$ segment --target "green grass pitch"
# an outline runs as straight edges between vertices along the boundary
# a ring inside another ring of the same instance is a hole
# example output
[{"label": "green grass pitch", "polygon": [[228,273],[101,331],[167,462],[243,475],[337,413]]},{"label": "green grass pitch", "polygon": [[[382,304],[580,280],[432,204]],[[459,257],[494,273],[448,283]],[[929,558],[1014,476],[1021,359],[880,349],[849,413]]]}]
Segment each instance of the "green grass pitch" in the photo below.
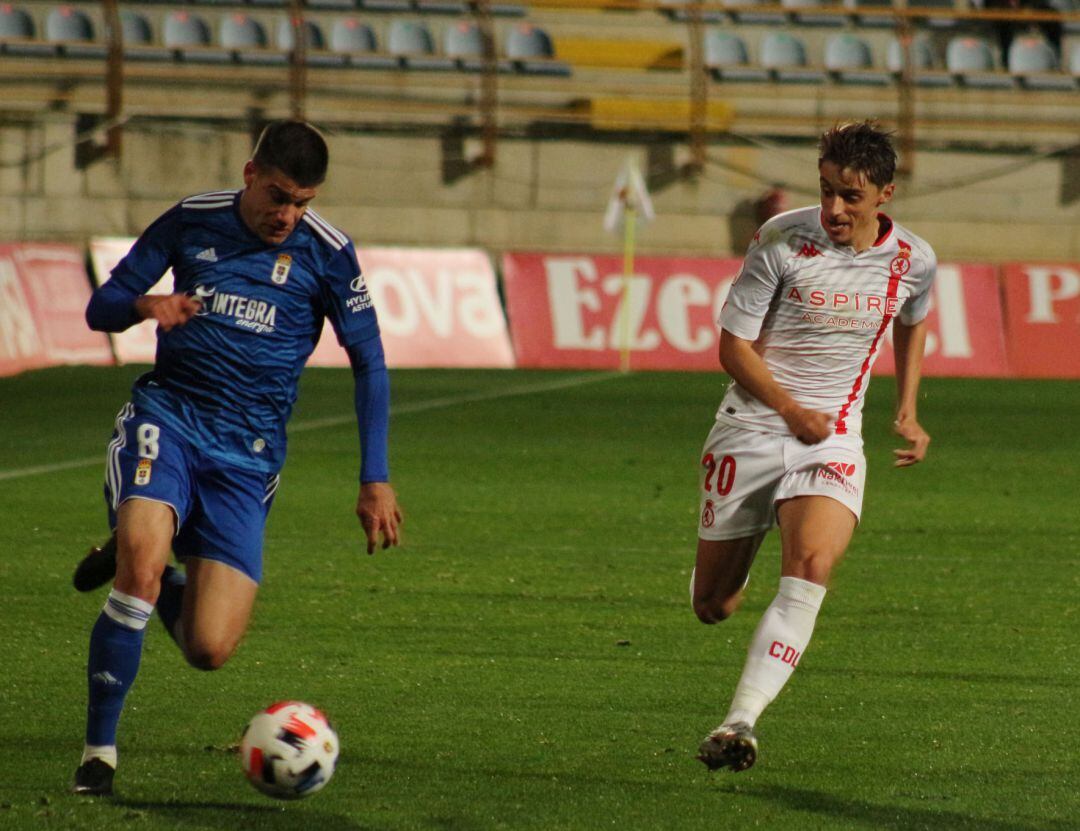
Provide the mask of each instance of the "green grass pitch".
[{"label": "green grass pitch", "polygon": [[[696,528],[696,462],[725,381],[718,375],[411,371],[393,372],[392,470],[406,514],[403,547],[367,558],[354,515],[356,442],[348,371],[311,370],[304,376],[283,483],[267,530],[265,579],[250,631],[231,663],[214,674],[188,669],[157,622],[151,621],[141,672],[122,721],[116,801],[87,800],[66,794],[82,745],[87,637],[105,594],[79,595],[70,588],[71,567],[105,532],[99,459],[136,369],[54,369],[0,380],[0,703],[0,829],[462,829],[906,829],[1017,831],[1080,828],[1080,683],[1077,637],[1080,584],[1080,384],[1064,382],[926,380],[920,414],[934,440],[928,462],[908,471],[891,468],[892,379],[875,379],[865,421],[870,478],[862,526],[832,584],[812,643],[792,681],[760,721],[759,765],[744,774],[710,774],[691,757],[701,737],[722,718],[758,616],[774,595],[779,568],[775,536],[761,550],[741,613],[718,627],[700,626],[689,608],[687,589]],[[343,749],[335,780],[310,800],[284,805],[258,795],[243,779],[233,747],[248,717],[281,697],[306,699],[326,710],[339,730]]]}]

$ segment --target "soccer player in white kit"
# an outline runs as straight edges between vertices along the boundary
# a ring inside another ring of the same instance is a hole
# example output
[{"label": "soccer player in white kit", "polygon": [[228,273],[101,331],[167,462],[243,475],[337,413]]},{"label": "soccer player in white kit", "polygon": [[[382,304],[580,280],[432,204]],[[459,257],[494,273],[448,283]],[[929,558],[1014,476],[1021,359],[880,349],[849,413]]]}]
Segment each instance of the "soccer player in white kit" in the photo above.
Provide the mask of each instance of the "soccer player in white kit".
[{"label": "soccer player in white kit", "polygon": [[782,213],[764,224],[756,235],[720,315],[720,361],[732,379],[703,450],[698,545],[691,589],[694,612],[704,624],[721,622],[738,608],[753,559],[766,532],[776,523],[781,531],[782,563],[779,590],[756,629],[726,718],[700,745],[698,758],[711,769],[746,770],[757,756],[756,720],[786,683],[808,645],[832,569],[841,558],[859,521],[866,470],[861,437],[861,412],[870,372],[891,323],[896,364],[897,402],[894,430],[908,445],[895,451],[896,466],[910,466],[924,459],[930,439],[915,414],[927,315],[937,258],[928,244],[878,211],[893,196],[896,155],[888,135],[871,122],[840,124],[822,135],[819,147],[820,205]]}]

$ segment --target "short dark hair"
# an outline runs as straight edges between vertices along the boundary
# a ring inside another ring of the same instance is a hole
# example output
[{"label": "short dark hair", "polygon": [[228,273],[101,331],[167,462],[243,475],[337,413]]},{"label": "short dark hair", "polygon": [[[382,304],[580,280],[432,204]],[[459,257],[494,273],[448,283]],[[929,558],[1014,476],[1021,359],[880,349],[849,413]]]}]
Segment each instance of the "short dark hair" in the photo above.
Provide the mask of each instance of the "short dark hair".
[{"label": "short dark hair", "polygon": [[826,161],[834,163],[840,168],[863,173],[876,187],[883,188],[893,181],[897,160],[896,152],[891,141],[891,134],[878,126],[874,121],[839,123],[822,135],[819,144],[819,165]]},{"label": "short dark hair", "polygon": [[256,144],[252,157],[254,164],[261,169],[275,168],[296,182],[299,186],[307,188],[319,185],[325,180],[328,166],[328,150],[324,138],[312,125],[300,120],[280,120],[271,122],[264,128]]}]

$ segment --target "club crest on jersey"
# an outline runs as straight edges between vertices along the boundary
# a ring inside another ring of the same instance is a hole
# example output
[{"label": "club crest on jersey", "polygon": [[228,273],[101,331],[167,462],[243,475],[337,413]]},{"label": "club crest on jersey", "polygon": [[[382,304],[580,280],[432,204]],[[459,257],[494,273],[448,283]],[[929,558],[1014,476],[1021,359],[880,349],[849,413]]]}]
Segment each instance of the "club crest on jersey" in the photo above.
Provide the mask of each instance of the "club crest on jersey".
[{"label": "club crest on jersey", "polygon": [[910,260],[910,255],[904,255],[902,254],[895,257],[890,264],[890,273],[897,277],[902,277],[907,274],[910,270],[911,265]]},{"label": "club crest on jersey", "polygon": [[141,459],[137,466],[134,479],[135,484],[142,486],[149,484],[151,479],[152,462],[148,459]]},{"label": "club crest on jersey", "polygon": [[281,285],[286,283],[292,263],[292,259],[290,255],[286,254],[280,254],[277,258],[271,275],[271,279],[274,284]]},{"label": "club crest on jersey", "polygon": [[709,528],[713,526],[715,522],[715,518],[714,503],[710,500],[706,500],[704,508],[702,512],[701,521],[702,527]]}]

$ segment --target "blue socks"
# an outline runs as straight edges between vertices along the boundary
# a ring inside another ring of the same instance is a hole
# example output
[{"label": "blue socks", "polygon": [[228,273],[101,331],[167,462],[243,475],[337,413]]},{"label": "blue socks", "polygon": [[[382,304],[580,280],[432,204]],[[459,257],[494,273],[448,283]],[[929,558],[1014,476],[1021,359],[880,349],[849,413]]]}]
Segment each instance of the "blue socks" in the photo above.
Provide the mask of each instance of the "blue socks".
[{"label": "blue socks", "polygon": [[124,700],[136,677],[140,662],[145,629],[154,608],[150,603],[118,591],[114,587],[91,633],[87,671],[89,691],[87,718],[86,745],[97,747],[115,747],[116,731]]}]

